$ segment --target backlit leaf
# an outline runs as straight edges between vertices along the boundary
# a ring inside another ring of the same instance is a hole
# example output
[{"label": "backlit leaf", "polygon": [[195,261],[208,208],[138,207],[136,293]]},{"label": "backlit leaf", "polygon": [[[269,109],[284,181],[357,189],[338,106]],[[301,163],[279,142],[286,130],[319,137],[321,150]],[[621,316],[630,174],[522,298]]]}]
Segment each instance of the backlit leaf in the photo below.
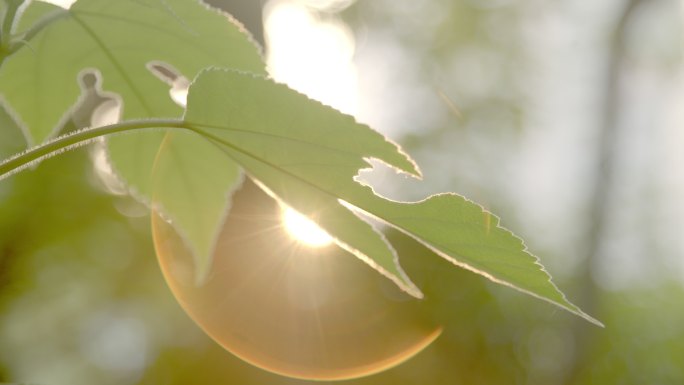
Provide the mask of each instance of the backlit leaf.
[{"label": "backlit leaf", "polygon": [[[39,2],[27,9],[25,26],[54,11],[64,14],[47,25],[16,53],[6,60],[0,72],[0,92],[5,102],[19,119],[32,145],[54,136],[73,110],[80,93],[78,78],[85,71],[95,72],[100,77],[103,91],[117,93],[123,103],[122,119],[159,118],[181,117],[183,110],[169,96],[170,83],[193,77],[204,67],[221,66],[261,73],[265,71],[260,51],[240,25],[227,15],[217,12],[197,0],[80,0],[68,10],[56,10]],[[166,139],[164,131],[158,130],[108,138],[109,157],[112,167],[136,196],[150,203],[153,183],[157,186],[156,205],[174,225],[194,252],[201,266],[208,266],[214,239],[229,205],[229,194],[241,181],[238,170],[225,156],[217,159],[215,146],[205,140],[180,133]],[[151,176],[161,141],[166,149],[160,158],[155,178]],[[157,77],[150,70],[150,65],[158,71]],[[159,72],[163,75],[167,84],[158,78]]]},{"label": "backlit leaf", "polygon": [[[409,235],[454,264],[482,275],[498,283],[512,287],[562,307],[595,323],[600,324],[567,300],[552,282],[536,257],[527,252],[521,240],[499,225],[499,220],[480,206],[456,194],[440,194],[416,203],[394,202],[378,196],[368,187],[353,180],[360,169],[369,167],[368,158],[378,159],[403,172],[418,176],[417,169],[409,158],[381,135],[353,119],[269,79],[236,71],[208,70],[199,76],[191,88],[185,120],[194,130],[221,145],[225,154],[241,165],[251,177],[257,180],[282,201],[314,219],[345,248],[354,252],[414,295],[419,295],[417,290],[402,273],[391,253],[376,252],[382,247],[368,247],[371,231],[344,213],[348,208],[362,216],[371,216]],[[385,240],[375,237],[391,250]]]},{"label": "backlit leaf", "polygon": [[[155,77],[147,68],[150,63],[157,62],[167,63],[188,78],[192,78],[203,68],[215,65],[262,73],[264,68],[259,50],[235,21],[195,0],[80,0],[67,11],[68,15],[58,19],[46,27],[17,52],[6,60],[0,72],[0,95],[21,120],[33,145],[54,136],[79,96],[78,75],[85,70],[97,71],[103,79],[103,90],[119,94],[124,102],[122,119],[157,117],[181,117],[182,109],[169,98],[169,86]],[[150,190],[150,174],[156,153],[163,137],[162,131],[137,135],[122,136],[111,140],[111,159],[116,169],[131,187],[148,199]]]},{"label": "backlit leaf", "polygon": [[216,145],[199,136],[185,132],[171,132],[165,137],[155,164],[153,180],[154,185],[153,204],[156,210],[163,215],[175,226],[177,231],[184,239],[195,259],[196,282],[201,283],[206,276],[211,265],[211,258],[218,234],[222,226],[230,196],[241,182],[240,170],[237,164],[223,154]]}]

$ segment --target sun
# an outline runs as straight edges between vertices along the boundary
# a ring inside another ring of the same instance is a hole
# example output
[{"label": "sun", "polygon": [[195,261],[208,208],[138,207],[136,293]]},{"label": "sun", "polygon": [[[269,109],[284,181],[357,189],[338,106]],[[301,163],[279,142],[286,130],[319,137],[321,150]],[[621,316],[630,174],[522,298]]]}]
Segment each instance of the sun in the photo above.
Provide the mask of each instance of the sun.
[{"label": "sun", "polygon": [[281,219],[285,229],[293,239],[307,246],[315,248],[327,246],[333,242],[333,238],[324,230],[311,220],[294,210],[288,207],[284,207],[282,211],[282,215]]}]

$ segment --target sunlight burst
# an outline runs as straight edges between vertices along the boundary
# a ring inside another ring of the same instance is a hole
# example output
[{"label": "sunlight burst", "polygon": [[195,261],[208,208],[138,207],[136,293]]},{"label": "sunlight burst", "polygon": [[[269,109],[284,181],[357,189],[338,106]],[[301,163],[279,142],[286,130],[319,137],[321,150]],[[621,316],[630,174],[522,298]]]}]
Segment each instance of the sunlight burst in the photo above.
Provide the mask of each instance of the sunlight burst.
[{"label": "sunlight burst", "polygon": [[284,208],[282,214],[282,222],[289,235],[297,241],[311,247],[322,247],[330,245],[333,241],[333,239],[326,231],[322,229],[315,223],[303,215],[290,208]]}]

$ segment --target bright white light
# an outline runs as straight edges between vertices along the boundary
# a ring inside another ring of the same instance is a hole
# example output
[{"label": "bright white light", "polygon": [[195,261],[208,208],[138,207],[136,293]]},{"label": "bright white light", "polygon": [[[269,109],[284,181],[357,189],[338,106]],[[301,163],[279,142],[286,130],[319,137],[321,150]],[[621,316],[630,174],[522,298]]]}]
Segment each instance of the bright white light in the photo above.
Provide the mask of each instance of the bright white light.
[{"label": "bright white light", "polygon": [[169,92],[172,99],[175,103],[181,107],[185,108],[187,105],[187,99],[190,83],[185,77],[180,77],[174,81],[171,88]]},{"label": "bright white light", "polygon": [[292,238],[301,243],[314,248],[327,246],[333,242],[332,237],[315,223],[306,217],[291,208],[284,208],[282,214],[282,221],[285,228]]},{"label": "bright white light", "polygon": [[276,0],[269,3],[265,10],[265,27],[268,50],[268,67],[272,77],[313,98],[349,114],[357,113],[358,98],[357,75],[353,60],[355,46],[353,36],[346,25],[337,18],[329,16],[324,19],[300,1],[290,0]]},{"label": "bright white light", "polygon": [[298,0],[303,4],[309,7],[319,10],[329,12],[334,12],[345,9],[356,0]]},{"label": "bright white light", "polygon": [[61,7],[67,9],[77,0],[41,0],[44,2],[50,3]]},{"label": "bright white light", "polygon": [[[272,77],[309,96],[348,114],[356,114],[358,107],[358,89],[356,68],[353,62],[355,47],[353,35],[344,23],[329,13],[324,19],[314,10],[336,11],[348,6],[354,0],[271,0],[265,8],[265,28],[268,50],[267,60],[269,71]],[[282,221],[286,230],[295,240],[310,247],[324,247],[334,242],[331,236],[309,219],[289,208],[283,208]]]}]

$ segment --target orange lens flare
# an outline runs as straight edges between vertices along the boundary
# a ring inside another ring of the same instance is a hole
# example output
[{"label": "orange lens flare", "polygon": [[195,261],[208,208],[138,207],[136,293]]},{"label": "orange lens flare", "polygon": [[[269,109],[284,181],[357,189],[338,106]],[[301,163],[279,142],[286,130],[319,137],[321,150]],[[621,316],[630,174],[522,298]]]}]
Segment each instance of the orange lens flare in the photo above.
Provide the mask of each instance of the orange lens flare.
[{"label": "orange lens flare", "polygon": [[[251,364],[272,372],[291,377],[320,380],[334,380],[361,377],[394,367],[420,352],[439,336],[442,329],[427,319],[422,311],[422,302],[408,297],[387,283],[385,278],[374,272],[362,262],[336,247],[319,248],[305,247],[295,242],[283,225],[279,205],[249,181],[235,196],[233,207],[220,236],[209,279],[202,286],[195,285],[193,259],[174,229],[156,214],[152,221],[156,249],[163,273],[172,291],[185,310],[204,331],[227,350]],[[308,258],[325,253],[326,258]],[[386,296],[387,288],[397,292]]]}]

